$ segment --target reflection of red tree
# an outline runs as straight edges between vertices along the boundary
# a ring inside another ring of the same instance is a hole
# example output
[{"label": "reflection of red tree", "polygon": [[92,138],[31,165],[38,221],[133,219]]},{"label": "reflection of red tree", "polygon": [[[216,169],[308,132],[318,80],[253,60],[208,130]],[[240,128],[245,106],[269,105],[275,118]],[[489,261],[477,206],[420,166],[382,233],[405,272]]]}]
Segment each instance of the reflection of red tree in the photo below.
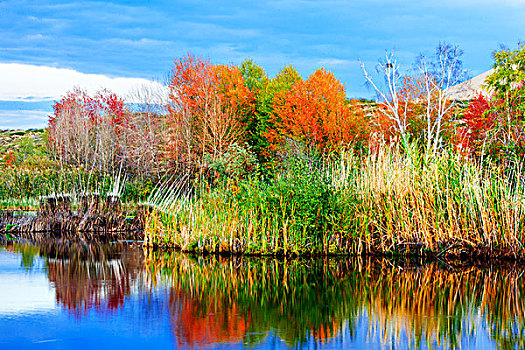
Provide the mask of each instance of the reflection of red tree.
[{"label": "reflection of red tree", "polygon": [[78,314],[83,310],[95,309],[101,311],[115,310],[124,305],[125,296],[129,296],[131,277],[122,264],[109,264],[105,266],[82,263],[77,263],[73,264],[63,261],[50,261],[48,265],[48,277],[50,282],[54,283],[56,294],[56,301],[72,312]]},{"label": "reflection of red tree", "polygon": [[173,326],[177,341],[179,346],[188,345],[206,345],[219,343],[236,342],[241,342],[247,331],[250,322],[250,318],[243,315],[241,310],[235,302],[228,303],[224,303],[210,295],[205,302],[200,301],[196,298],[192,298],[185,293],[172,290],[170,296],[171,321]]}]

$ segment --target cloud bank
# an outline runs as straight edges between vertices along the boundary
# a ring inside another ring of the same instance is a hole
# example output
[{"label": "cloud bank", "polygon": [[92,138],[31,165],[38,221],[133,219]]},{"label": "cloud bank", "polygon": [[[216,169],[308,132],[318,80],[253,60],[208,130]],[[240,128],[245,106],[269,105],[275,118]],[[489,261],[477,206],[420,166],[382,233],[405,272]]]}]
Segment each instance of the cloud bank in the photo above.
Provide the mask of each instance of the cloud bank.
[{"label": "cloud bank", "polygon": [[0,75],[2,82],[0,85],[0,101],[25,101],[30,102],[47,101],[51,101],[59,99],[76,86],[91,93],[103,89],[108,89],[125,99],[129,103],[133,103],[142,102],[137,100],[133,97],[135,89],[146,88],[155,91],[162,91],[166,89],[159,83],[145,79],[139,78],[112,78],[104,75],[96,74],[86,74],[70,69],[14,63],[0,63]]}]

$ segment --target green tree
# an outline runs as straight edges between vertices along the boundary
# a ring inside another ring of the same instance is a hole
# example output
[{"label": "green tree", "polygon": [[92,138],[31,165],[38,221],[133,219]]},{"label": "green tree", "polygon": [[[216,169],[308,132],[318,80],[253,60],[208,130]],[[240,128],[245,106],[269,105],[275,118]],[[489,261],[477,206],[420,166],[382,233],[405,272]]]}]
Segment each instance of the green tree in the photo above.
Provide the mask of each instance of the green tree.
[{"label": "green tree", "polygon": [[291,88],[296,82],[302,79],[296,69],[291,66],[285,66],[274,78],[269,79],[263,68],[257,65],[250,60],[246,60],[241,64],[240,69],[244,78],[245,84],[256,97],[256,107],[254,113],[246,122],[248,133],[247,137],[248,143],[256,154],[261,163],[266,163],[272,159],[272,155],[270,151],[270,143],[268,139],[268,133],[274,126],[275,120],[274,107]]},{"label": "green tree", "polygon": [[511,50],[506,48],[494,53],[494,71],[486,80],[486,85],[493,93],[493,98],[490,113],[492,113],[495,124],[492,134],[492,148],[503,149],[505,155],[514,159],[519,159],[525,155],[525,89],[524,85],[525,79],[525,44],[519,43],[517,49]]},{"label": "green tree", "polygon": [[269,81],[269,79],[263,68],[257,65],[252,60],[246,60],[240,65],[240,70],[244,79],[244,84],[255,96],[255,111],[250,115],[246,116],[244,121],[246,128],[246,140],[253,150],[258,156],[260,161],[266,161],[265,158],[261,156],[267,146],[266,140],[262,135],[265,131],[268,112],[266,107],[268,104],[266,100],[268,97],[266,93]]}]

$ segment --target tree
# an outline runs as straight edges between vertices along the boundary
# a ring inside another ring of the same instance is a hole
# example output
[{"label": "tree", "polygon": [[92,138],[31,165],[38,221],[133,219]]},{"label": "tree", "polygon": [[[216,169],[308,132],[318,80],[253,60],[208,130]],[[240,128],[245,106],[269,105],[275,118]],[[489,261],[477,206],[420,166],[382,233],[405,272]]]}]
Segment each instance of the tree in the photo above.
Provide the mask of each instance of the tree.
[{"label": "tree", "polygon": [[490,143],[489,137],[490,131],[493,130],[495,123],[494,118],[494,114],[490,112],[490,100],[480,93],[471,101],[463,115],[462,124],[459,128],[458,132],[459,138],[457,145],[462,153],[468,154],[472,154],[480,151],[485,144]]},{"label": "tree", "polygon": [[267,155],[267,150],[269,145],[267,139],[264,135],[268,130],[268,120],[271,113],[271,102],[274,97],[270,95],[269,88],[270,80],[262,67],[258,66],[250,60],[246,60],[241,64],[239,68],[244,80],[245,85],[254,96],[254,109],[251,114],[247,115],[245,119],[246,142],[249,144],[258,157],[260,161],[264,162],[268,160]]},{"label": "tree", "polygon": [[346,100],[346,94],[344,86],[337,80],[333,74],[322,68],[316,71],[305,81],[298,81],[294,83],[290,90],[285,93],[277,95],[273,105],[276,117],[273,141],[281,144],[288,137],[314,147],[322,151],[338,151],[356,142],[368,139],[367,123],[362,112],[356,105],[352,104],[352,111]]},{"label": "tree", "polygon": [[171,159],[177,162],[194,167],[205,167],[204,155],[208,155],[213,159],[217,158],[230,146],[235,143],[242,143],[244,127],[243,118],[252,108],[253,100],[253,94],[244,84],[242,74],[239,69],[233,66],[225,66],[213,65],[208,61],[189,55],[175,61],[169,86],[170,106],[169,104],[171,142],[170,149]]},{"label": "tree", "polygon": [[244,78],[246,87],[255,95],[255,106],[252,114],[246,123],[246,139],[258,157],[259,161],[263,163],[270,161],[275,150],[274,140],[276,136],[275,131],[275,124],[279,117],[275,113],[274,108],[281,100],[281,96],[287,93],[295,83],[302,80],[298,72],[291,66],[285,66],[274,78],[269,79],[263,69],[252,62],[248,60],[243,63],[240,68]]},{"label": "tree", "polygon": [[376,84],[368,72],[363,62],[360,62],[366,82],[373,88],[377,95],[380,105],[378,111],[384,116],[391,120],[395,132],[399,134],[402,142],[405,146],[408,145],[409,137],[407,130],[408,123],[406,114],[408,107],[408,101],[402,101],[399,89],[402,83],[402,75],[400,74],[399,67],[394,51],[386,52],[384,60],[380,60],[376,66],[377,73],[382,75],[386,86],[383,88]]},{"label": "tree", "polygon": [[126,135],[125,157],[127,166],[132,172],[141,176],[154,176],[159,178],[165,169],[165,146],[168,142],[165,131],[167,128],[168,100],[167,87],[160,85],[150,85],[136,86],[127,97],[132,103],[129,108],[130,112],[129,124]]},{"label": "tree", "polygon": [[447,93],[447,89],[461,82],[467,78],[467,73],[462,67],[461,57],[463,53],[458,47],[444,43],[439,43],[433,56],[429,58],[422,55],[416,60],[416,74],[411,76],[400,72],[399,65],[393,51],[387,52],[384,60],[380,61],[376,67],[377,71],[384,78],[384,87],[377,85],[367,71],[363,63],[361,63],[366,82],[377,92],[380,105],[379,110],[382,114],[391,120],[393,129],[400,137],[403,144],[407,145],[411,136],[410,131],[419,130],[418,125],[410,125],[423,121],[426,125],[425,131],[426,147],[428,151],[436,152],[440,145],[443,128],[443,124],[454,116],[455,102],[450,100]]},{"label": "tree", "polygon": [[517,49],[513,50],[504,48],[494,54],[494,73],[487,77],[486,82],[487,86],[493,93],[491,107],[491,111],[494,115],[494,121],[493,142],[500,143],[507,155],[515,158],[519,158],[525,154],[525,135],[524,131],[525,123],[525,89],[524,85],[525,79],[525,45],[520,43]]},{"label": "tree", "polygon": [[453,86],[466,80],[468,76],[467,71],[463,69],[461,57],[464,53],[458,46],[440,42],[436,48],[434,56],[429,59],[422,55],[416,60],[416,66],[423,78],[424,83],[425,105],[425,118],[427,126],[426,132],[427,150],[436,152],[440,145],[443,126],[444,122],[451,118],[457,101],[453,101],[449,99],[448,89]]},{"label": "tree", "polygon": [[119,139],[124,137],[128,122],[128,114],[123,99],[108,90],[102,90],[90,96],[86,91],[76,88],[54,104],[54,114],[49,117],[49,143],[59,161],[69,163],[89,169],[93,168],[105,172],[113,172],[122,160],[122,148]]}]

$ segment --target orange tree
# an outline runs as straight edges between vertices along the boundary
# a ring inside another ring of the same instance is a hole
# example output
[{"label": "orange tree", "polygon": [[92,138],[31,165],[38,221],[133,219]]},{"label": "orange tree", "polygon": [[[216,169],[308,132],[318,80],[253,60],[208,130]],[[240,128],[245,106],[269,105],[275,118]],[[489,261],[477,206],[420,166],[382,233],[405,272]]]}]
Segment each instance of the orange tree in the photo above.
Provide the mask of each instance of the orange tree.
[{"label": "orange tree", "polygon": [[286,90],[276,94],[273,101],[273,118],[274,128],[267,133],[273,147],[279,147],[288,137],[316,148],[321,151],[338,151],[352,144],[361,143],[366,143],[369,137],[369,124],[361,108],[355,102],[347,103],[345,88],[335,76],[323,68],[316,70],[306,81],[299,80],[294,83],[290,90]]},{"label": "orange tree", "polygon": [[233,66],[214,65],[208,61],[191,55],[175,60],[169,85],[170,95],[169,115],[170,127],[170,134],[169,155],[171,160],[176,163],[192,167],[201,167],[205,165],[204,156],[208,155],[213,159],[217,158],[227,150],[232,144],[244,141],[245,119],[253,108],[254,95],[244,84],[244,79],[239,69]]}]

